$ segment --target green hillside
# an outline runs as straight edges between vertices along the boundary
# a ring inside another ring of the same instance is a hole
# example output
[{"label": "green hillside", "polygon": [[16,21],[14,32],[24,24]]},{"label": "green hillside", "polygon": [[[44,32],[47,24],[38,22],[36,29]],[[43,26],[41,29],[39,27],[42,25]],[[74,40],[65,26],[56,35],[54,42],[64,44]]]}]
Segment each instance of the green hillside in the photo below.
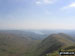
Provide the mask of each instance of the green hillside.
[{"label": "green hillside", "polygon": [[[75,43],[74,40],[72,41],[71,37],[65,34],[53,34],[49,36],[41,42],[35,51],[36,51],[35,54],[35,56],[44,56],[45,54],[45,56],[49,53],[53,53],[56,55],[57,54],[56,50],[57,52],[61,47],[61,49],[72,45]],[[52,54],[50,54],[50,55],[51,55]]]},{"label": "green hillside", "polygon": [[[61,50],[62,51],[75,51],[75,45],[71,46],[69,46],[62,49]],[[54,51],[56,52],[46,54],[45,56],[60,56],[59,53],[60,50],[56,50],[58,51]]]},{"label": "green hillside", "polygon": [[49,36],[43,40],[36,40],[28,36],[22,35],[20,33],[18,34],[9,33],[5,32],[4,34],[4,32],[0,32],[0,56],[57,56],[60,54],[58,53],[60,49],[65,49],[65,50],[70,48],[71,50],[75,48],[74,43],[75,45],[75,38],[74,40],[71,36],[61,33],[57,34],[53,34]]},{"label": "green hillside", "polygon": [[10,34],[6,33],[0,33],[0,56],[25,56],[29,55],[31,51],[29,51],[35,48],[32,48],[38,44],[36,43],[40,43],[39,42],[38,40],[32,40],[32,39],[28,37],[24,37],[19,35],[12,34],[8,33]]}]

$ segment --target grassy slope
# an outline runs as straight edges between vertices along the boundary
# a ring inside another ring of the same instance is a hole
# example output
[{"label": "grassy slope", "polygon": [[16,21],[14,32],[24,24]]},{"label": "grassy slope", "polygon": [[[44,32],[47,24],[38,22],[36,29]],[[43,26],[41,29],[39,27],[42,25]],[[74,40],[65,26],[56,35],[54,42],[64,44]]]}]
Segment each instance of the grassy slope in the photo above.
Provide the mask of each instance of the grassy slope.
[{"label": "grassy slope", "polygon": [[[70,46],[66,47],[60,51],[75,51],[75,44],[74,46]],[[59,54],[59,50],[56,51],[52,53],[49,53],[45,56],[61,56]]]},{"label": "grassy slope", "polygon": [[35,45],[36,47],[36,44],[40,41],[36,40],[36,41],[28,38],[26,37],[19,36],[17,35],[4,33],[0,33],[0,56],[26,56],[31,54],[31,53],[30,49],[31,51]]},{"label": "grassy slope", "polygon": [[[68,38],[67,36],[67,39],[65,34],[63,39],[63,36],[59,34],[54,34],[49,36],[40,43],[38,48],[35,50],[38,52],[35,52],[35,56],[41,56],[45,55],[49,53],[52,53],[56,51],[61,48],[65,48],[65,47],[73,45],[74,43],[71,39],[70,41],[70,37]],[[55,55],[58,53],[56,52],[57,53],[53,55]]]},{"label": "grassy slope", "polygon": [[0,33],[0,56],[42,56],[48,54],[49,56],[53,56],[58,55],[58,49],[61,47],[65,48],[66,47],[70,45],[71,44],[73,44],[72,38],[70,41],[70,36],[68,40],[68,37],[66,38],[64,38],[65,36],[66,37],[64,34],[64,37],[61,35],[59,34],[54,34],[49,36],[40,43],[40,40],[32,40],[32,39],[28,37],[29,38],[25,37],[19,35],[11,34],[4,33]]}]

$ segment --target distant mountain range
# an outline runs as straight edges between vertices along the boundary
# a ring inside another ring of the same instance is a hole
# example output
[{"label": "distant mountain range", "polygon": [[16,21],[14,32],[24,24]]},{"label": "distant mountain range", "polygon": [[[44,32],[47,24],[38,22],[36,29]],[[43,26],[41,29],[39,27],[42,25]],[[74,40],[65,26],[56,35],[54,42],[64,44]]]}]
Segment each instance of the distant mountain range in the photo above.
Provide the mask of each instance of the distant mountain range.
[{"label": "distant mountain range", "polygon": [[23,36],[27,36],[37,40],[39,39],[43,39],[47,37],[49,35],[53,34],[64,33],[69,35],[73,37],[74,39],[75,37],[75,30],[0,30],[0,32],[9,33],[15,34]]},{"label": "distant mountain range", "polygon": [[17,35],[24,37],[26,37],[36,40],[41,40],[48,36],[48,35],[43,33],[39,31],[28,31],[24,30],[26,31],[18,30],[5,30],[3,31],[4,30],[0,31],[0,33],[4,33]]}]

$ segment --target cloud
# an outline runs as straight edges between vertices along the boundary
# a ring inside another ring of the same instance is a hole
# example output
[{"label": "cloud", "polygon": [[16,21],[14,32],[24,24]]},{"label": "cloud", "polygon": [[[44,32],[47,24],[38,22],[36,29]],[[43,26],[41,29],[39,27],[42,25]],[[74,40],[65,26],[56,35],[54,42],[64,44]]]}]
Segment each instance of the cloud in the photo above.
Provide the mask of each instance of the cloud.
[{"label": "cloud", "polygon": [[52,4],[57,0],[44,0],[42,1],[46,4]]},{"label": "cloud", "polygon": [[71,8],[75,8],[75,2],[72,3],[62,8],[61,9],[61,10],[65,10]]},{"label": "cloud", "polygon": [[37,0],[36,3],[37,5],[42,4],[52,4],[56,2],[58,0]]},{"label": "cloud", "polygon": [[36,4],[39,5],[42,3],[40,1],[36,1]]}]

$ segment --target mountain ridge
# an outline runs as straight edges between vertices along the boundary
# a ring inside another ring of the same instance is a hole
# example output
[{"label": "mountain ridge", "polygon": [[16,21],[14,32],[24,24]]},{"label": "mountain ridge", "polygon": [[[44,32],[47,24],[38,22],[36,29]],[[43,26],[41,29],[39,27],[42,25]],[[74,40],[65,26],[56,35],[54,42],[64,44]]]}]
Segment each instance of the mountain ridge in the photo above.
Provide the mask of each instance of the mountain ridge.
[{"label": "mountain ridge", "polygon": [[[45,55],[49,53],[51,53],[61,48],[65,48],[66,46],[70,46],[74,44],[75,43],[71,40],[67,38],[71,38],[69,35],[66,39],[66,35],[65,35],[63,34],[62,36],[59,32],[59,34],[53,34],[44,39],[39,45],[37,49],[36,48],[37,53],[34,55],[38,56],[42,56]],[[64,37],[63,39],[63,35],[64,35]]]}]

